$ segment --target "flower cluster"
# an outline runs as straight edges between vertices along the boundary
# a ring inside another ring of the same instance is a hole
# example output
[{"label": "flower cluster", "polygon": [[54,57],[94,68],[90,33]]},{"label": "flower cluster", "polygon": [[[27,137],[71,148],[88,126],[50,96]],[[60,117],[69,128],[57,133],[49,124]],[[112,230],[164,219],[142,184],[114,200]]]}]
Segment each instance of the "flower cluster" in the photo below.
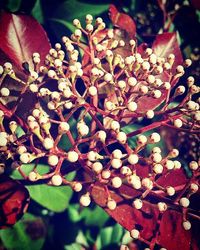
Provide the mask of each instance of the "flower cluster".
[{"label": "flower cluster", "polygon": [[[33,67],[29,67],[27,80],[20,79],[14,71],[11,63],[7,62],[0,68],[1,82],[0,95],[1,106],[0,115],[0,144],[1,158],[6,160],[0,165],[0,170],[2,174],[11,158],[13,169],[17,169],[25,179],[34,182],[41,181],[53,186],[68,185],[76,192],[81,192],[80,205],[87,206],[91,203],[93,187],[98,183],[105,188],[107,197],[105,207],[114,212],[118,206],[118,201],[114,198],[113,193],[118,193],[124,185],[138,192],[136,197],[131,199],[131,206],[137,210],[142,210],[144,204],[149,203],[148,196],[156,194],[160,199],[155,205],[156,209],[162,214],[174,204],[183,212],[183,220],[182,225],[185,230],[189,230],[191,226],[189,219],[190,196],[198,191],[199,167],[200,162],[197,158],[188,163],[187,169],[193,174],[184,185],[175,186],[166,184],[159,180],[170,173],[184,168],[179,160],[179,150],[175,148],[168,152],[158,145],[162,139],[159,133],[151,130],[163,127],[168,127],[190,133],[199,133],[200,119],[199,101],[192,97],[200,91],[192,76],[187,78],[187,87],[181,85],[175,87],[180,77],[184,76],[185,70],[192,63],[190,59],[186,59],[182,65],[176,65],[176,56],[171,53],[164,57],[158,56],[152,48],[138,46],[136,39],[128,40],[120,30],[106,29],[105,24],[101,18],[94,20],[91,15],[87,15],[85,29],[77,18],[72,22],[76,28],[71,37],[62,37],[63,45],[56,43],[55,48],[51,48],[42,67],[39,53],[35,52],[32,57]],[[21,94],[17,100],[16,108],[25,94],[31,93],[37,98],[34,106],[23,122],[18,116],[15,108],[9,113],[3,109],[12,92],[4,81],[8,77],[16,81],[21,87]],[[36,168],[41,162],[48,165],[49,171],[42,175]],[[143,239],[138,228],[131,228],[130,233],[134,239]],[[72,181],[67,180],[66,176],[71,170],[81,174]],[[27,163],[34,166],[27,175],[24,170]],[[126,127],[135,124],[139,127],[131,130]],[[180,103],[175,102],[180,95],[184,95]],[[80,61],[82,50],[84,54]],[[23,131],[20,135],[19,128]]]}]

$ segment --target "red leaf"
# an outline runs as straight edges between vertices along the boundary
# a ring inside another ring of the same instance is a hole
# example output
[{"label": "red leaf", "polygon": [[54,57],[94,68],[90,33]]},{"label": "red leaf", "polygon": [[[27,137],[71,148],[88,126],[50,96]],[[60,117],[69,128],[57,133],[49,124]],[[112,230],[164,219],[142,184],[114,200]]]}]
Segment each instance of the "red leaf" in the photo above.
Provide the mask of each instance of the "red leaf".
[{"label": "red leaf", "polygon": [[29,202],[29,194],[26,188],[21,184],[19,182],[1,174],[0,179],[0,229],[6,228],[16,223],[16,221],[20,219],[25,211],[27,210]]},{"label": "red leaf", "polygon": [[184,185],[190,180],[188,178],[187,180],[186,174],[185,174],[183,169],[176,169],[174,170],[169,172],[164,175],[164,174],[157,180],[157,184],[161,185],[162,187],[171,186],[175,187],[179,186]]},{"label": "red leaf", "polygon": [[181,64],[182,64],[183,60],[181,51],[177,40],[176,33],[174,32],[172,33],[167,33],[159,34],[157,35],[155,40],[153,43],[152,48],[154,52],[157,56],[166,58],[169,54],[173,53],[175,56],[175,61],[172,68],[175,73],[175,71],[176,67]]},{"label": "red leaf", "polygon": [[[2,12],[0,16],[0,21],[1,25],[0,32],[1,41],[0,46],[0,51],[5,54],[6,60],[14,63],[18,67],[22,70],[22,62],[28,62],[32,68],[32,54],[35,52],[39,52],[41,57],[41,61],[42,63],[50,48],[50,44],[46,34],[41,25],[33,18],[29,16],[23,15],[17,15],[9,13]],[[1,57],[0,63],[5,63],[5,59],[3,62]]]},{"label": "red leaf", "polygon": [[134,21],[129,15],[119,12],[115,6],[111,4],[109,8],[109,12],[110,18],[114,26],[119,27],[119,28],[126,31],[129,35],[131,38],[135,37],[136,33],[136,26]]},{"label": "red leaf", "polygon": [[96,183],[93,187],[91,194],[94,200],[98,205],[103,207],[107,213],[111,216],[120,224],[125,228],[130,231],[131,230],[139,225],[143,228],[139,231],[141,236],[146,239],[150,239],[156,230],[157,220],[159,214],[158,210],[153,207],[150,203],[144,203],[144,204],[141,210],[135,209],[131,204],[134,198],[138,196],[142,193],[124,185],[118,190],[119,194],[110,191],[111,196],[118,204],[115,210],[110,210],[106,208],[107,194],[104,188],[100,183]]},{"label": "red leaf", "polygon": [[169,250],[181,249],[182,250],[188,250],[192,248],[190,248],[191,240],[191,232],[189,231],[184,230],[182,223],[183,221],[182,214],[175,211],[169,210],[167,210],[163,215],[160,225],[160,233],[157,239],[157,243]]}]

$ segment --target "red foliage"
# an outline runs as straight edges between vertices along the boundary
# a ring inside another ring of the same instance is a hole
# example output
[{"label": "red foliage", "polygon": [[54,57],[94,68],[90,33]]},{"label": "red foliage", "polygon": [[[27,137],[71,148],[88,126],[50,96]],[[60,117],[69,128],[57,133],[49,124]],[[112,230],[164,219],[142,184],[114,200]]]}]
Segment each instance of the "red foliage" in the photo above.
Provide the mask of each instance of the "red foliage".
[{"label": "red foliage", "polygon": [[2,175],[0,175],[0,205],[1,203],[0,210],[0,229],[6,228],[15,224],[17,220],[19,220],[26,211],[28,207],[29,201],[29,194],[27,189],[21,184],[19,182],[12,179],[6,176]]},{"label": "red foliage", "polygon": [[30,16],[24,15],[17,15],[5,12],[1,12],[0,19],[1,26],[0,29],[0,35],[1,39],[0,48],[0,62],[1,64],[7,61],[11,62],[18,68],[22,70],[22,63],[28,62],[32,68],[32,54],[39,51],[42,63],[50,48],[49,40],[45,32],[42,27],[35,19]]},{"label": "red foliage", "polygon": [[129,15],[119,12],[115,5],[110,4],[109,11],[110,18],[114,26],[118,27],[122,30],[125,30],[131,38],[135,37],[136,33],[136,26],[134,21]]}]

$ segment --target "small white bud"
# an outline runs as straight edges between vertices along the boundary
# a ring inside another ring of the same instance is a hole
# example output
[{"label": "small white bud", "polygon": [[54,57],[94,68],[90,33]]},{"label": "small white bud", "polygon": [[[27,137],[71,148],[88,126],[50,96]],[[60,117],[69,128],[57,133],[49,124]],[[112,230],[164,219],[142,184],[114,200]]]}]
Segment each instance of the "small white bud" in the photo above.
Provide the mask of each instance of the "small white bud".
[{"label": "small white bud", "polygon": [[179,202],[181,206],[185,207],[185,208],[189,206],[190,202],[188,198],[184,197],[182,197]]},{"label": "small white bud", "polygon": [[117,177],[112,178],[111,183],[112,181],[112,185],[114,188],[118,188],[121,187],[122,183],[122,181],[120,177],[116,176]]},{"label": "small white bud", "polygon": [[169,186],[167,188],[166,186],[166,191],[169,196],[173,196],[175,193],[175,189],[173,187]]},{"label": "small white bud", "polygon": [[182,224],[184,229],[186,230],[190,230],[191,228],[191,223],[188,221],[184,221],[183,224]]},{"label": "small white bud", "polygon": [[50,155],[48,158],[48,164],[52,166],[56,166],[57,165],[59,160],[57,155]]},{"label": "small white bud", "polygon": [[54,175],[51,179],[52,184],[55,186],[60,186],[62,183],[62,177],[60,175],[56,174],[57,175]]},{"label": "small white bud", "polygon": [[90,205],[91,201],[91,199],[88,193],[85,194],[81,196],[79,201],[82,206],[86,207]]},{"label": "small white bud", "polygon": [[73,151],[69,151],[67,156],[67,160],[70,162],[75,163],[73,162],[77,162],[79,157],[77,152]]},{"label": "small white bud", "polygon": [[129,163],[133,165],[138,163],[139,159],[138,155],[136,154],[131,154],[127,157],[129,158],[127,159]]},{"label": "small white bud", "polygon": [[134,229],[130,231],[130,236],[134,239],[138,239],[139,237],[139,231],[136,229]]},{"label": "small white bud", "polygon": [[132,205],[137,209],[141,209],[143,205],[143,203],[141,199],[136,199],[134,200]]},{"label": "small white bud", "polygon": [[115,210],[115,209],[117,205],[115,201],[116,200],[110,199],[109,199],[107,203],[107,207],[111,210]]},{"label": "small white bud", "polygon": [[163,212],[167,210],[167,204],[163,202],[159,202],[157,205],[160,212]]},{"label": "small white bud", "polygon": [[115,169],[119,169],[122,165],[122,161],[119,159],[115,159],[115,158],[111,160],[111,166]]},{"label": "small white bud", "polygon": [[53,148],[54,147],[54,143],[53,139],[49,138],[45,138],[43,141],[43,144],[44,148],[48,150]]}]

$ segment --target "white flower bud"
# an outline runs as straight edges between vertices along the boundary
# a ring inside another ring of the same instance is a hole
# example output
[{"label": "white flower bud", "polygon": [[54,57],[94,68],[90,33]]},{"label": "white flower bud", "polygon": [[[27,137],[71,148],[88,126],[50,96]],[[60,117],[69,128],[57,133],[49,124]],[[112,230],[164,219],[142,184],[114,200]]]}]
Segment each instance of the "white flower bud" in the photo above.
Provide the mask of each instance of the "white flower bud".
[{"label": "white flower bud", "polygon": [[149,110],[146,112],[146,116],[148,119],[152,119],[154,116],[154,111],[153,110]]},{"label": "white flower bud", "polygon": [[130,168],[126,166],[124,166],[120,169],[120,173],[123,175],[128,176],[132,174],[132,172]]},{"label": "white flower bud", "polygon": [[152,189],[153,188],[153,184],[152,180],[149,179],[151,178],[143,178],[142,181],[142,186],[143,186],[148,189]]},{"label": "white flower bud", "polygon": [[49,150],[53,148],[54,147],[54,143],[53,139],[49,138],[45,138],[43,141],[43,145],[45,149]]},{"label": "white flower bud", "polygon": [[138,239],[139,237],[139,231],[136,229],[134,229],[130,231],[130,236],[134,239]]},{"label": "white flower bud", "polygon": [[119,169],[122,165],[122,161],[119,159],[115,159],[115,158],[111,160],[111,166],[115,169]]},{"label": "white flower bud", "polygon": [[117,177],[112,178],[111,183],[112,181],[112,185],[114,188],[118,188],[121,187],[122,183],[122,181],[120,177],[116,176]]},{"label": "white flower bud", "polygon": [[137,79],[134,77],[129,77],[128,80],[128,85],[132,87],[134,87],[137,83]]},{"label": "white flower bud", "polygon": [[141,199],[136,199],[134,200],[132,205],[137,209],[141,209],[143,205],[143,203]]},{"label": "white flower bud", "polygon": [[80,182],[74,181],[72,184],[72,189],[76,192],[80,192],[82,189],[82,184]]},{"label": "white flower bud", "polygon": [[91,96],[96,96],[97,94],[97,88],[94,86],[90,86],[92,87],[89,87],[88,91]]},{"label": "white flower bud", "polygon": [[181,167],[181,163],[179,161],[175,160],[174,163],[174,169],[180,169]]},{"label": "white flower bud", "polygon": [[161,138],[159,134],[155,132],[153,133],[149,136],[149,142],[152,143],[158,143],[159,142]]},{"label": "white flower bud", "polygon": [[199,188],[197,184],[195,183],[191,183],[190,186],[190,190],[194,193],[196,193],[197,192]]},{"label": "white flower bud", "polygon": [[101,130],[97,132],[97,136],[100,141],[104,143],[105,143],[106,137],[106,132],[102,130]]},{"label": "white flower bud", "polygon": [[167,188],[166,186],[166,191],[169,196],[173,196],[175,193],[175,189],[173,187],[169,186]]},{"label": "white flower bud", "polygon": [[36,181],[38,179],[38,175],[33,171],[31,171],[28,176],[28,179],[31,181]]},{"label": "white flower bud", "polygon": [[115,149],[112,153],[113,158],[120,159],[121,159],[123,155],[122,156],[122,151],[118,149]]},{"label": "white flower bud", "polygon": [[111,210],[115,210],[115,209],[117,205],[115,201],[116,200],[110,199],[109,199],[107,203],[107,207]]},{"label": "white flower bud", "polygon": [[18,146],[17,149],[17,153],[20,155],[26,152],[27,152],[27,148],[25,146],[21,145],[22,146]]},{"label": "white flower bud", "polygon": [[88,193],[85,194],[81,196],[79,201],[82,206],[86,207],[90,205],[91,201],[91,199]]},{"label": "white flower bud", "polygon": [[133,101],[132,101],[128,103],[127,107],[129,111],[133,112],[137,110],[137,103]]},{"label": "white flower bud", "polygon": [[137,140],[138,144],[143,145],[147,143],[147,137],[143,135],[140,135]]},{"label": "white flower bud", "polygon": [[23,152],[20,156],[20,161],[25,164],[32,162],[31,161],[31,154],[26,152],[24,154]]},{"label": "white flower bud", "polygon": [[161,154],[162,151],[161,151],[160,147],[155,147],[152,149],[152,153],[157,153]]},{"label": "white flower bud", "polygon": [[69,151],[67,156],[67,160],[70,162],[75,163],[73,162],[77,162],[79,157],[77,152],[73,151]]},{"label": "white flower bud", "polygon": [[155,164],[153,167],[153,171],[157,174],[161,174],[163,171],[163,166],[160,164]]},{"label": "white flower bud", "polygon": [[93,163],[92,167],[93,171],[97,173],[98,174],[102,172],[103,166],[101,162],[96,162],[94,163]]},{"label": "white flower bud", "polygon": [[162,157],[161,154],[157,153],[153,153],[151,156],[152,161],[156,163],[160,163],[162,161]]},{"label": "white flower bud", "polygon": [[170,170],[174,169],[174,161],[170,160],[166,160],[166,162],[164,164],[167,169]]},{"label": "white flower bud", "polygon": [[50,155],[48,158],[48,164],[52,166],[56,166],[57,165],[59,160],[57,155]]},{"label": "white flower bud", "polygon": [[184,221],[183,224],[182,224],[184,229],[186,230],[190,230],[191,228],[191,223],[188,221]]},{"label": "white flower bud", "polygon": [[180,119],[175,119],[173,122],[174,126],[178,128],[181,128],[183,124],[182,120]]},{"label": "white flower bud", "polygon": [[133,165],[138,163],[139,159],[138,155],[136,154],[131,154],[127,157],[129,158],[127,159],[129,163]]},{"label": "white flower bud", "polygon": [[66,122],[61,122],[58,127],[59,134],[65,133],[69,131],[70,127],[68,123]]},{"label": "white flower bud", "polygon": [[159,202],[157,205],[160,212],[163,212],[167,210],[167,204],[163,202]]},{"label": "white flower bud", "polygon": [[102,178],[105,179],[109,179],[111,175],[111,174],[110,170],[103,170],[101,174]]},{"label": "white flower bud", "polygon": [[112,120],[114,121],[112,121],[110,126],[112,130],[117,131],[119,131],[120,127],[120,126],[119,122]]},{"label": "white flower bud", "polygon": [[104,79],[106,82],[110,82],[113,81],[113,77],[112,74],[108,73],[106,73],[104,77]]},{"label": "white flower bud", "polygon": [[123,132],[119,132],[116,137],[116,138],[121,144],[125,144],[127,140],[127,137],[125,133]]},{"label": "white flower bud", "polygon": [[54,175],[51,179],[52,184],[55,186],[60,186],[62,183],[62,178],[59,174],[55,174],[57,175]]},{"label": "white flower bud", "polygon": [[184,197],[182,197],[179,202],[181,206],[185,207],[185,208],[189,206],[190,202],[188,198]]},{"label": "white flower bud", "polygon": [[195,161],[191,161],[189,164],[189,168],[192,170],[197,170],[198,168],[198,163]]},{"label": "white flower bud", "polygon": [[4,87],[2,88],[1,88],[0,92],[3,97],[8,97],[10,93],[10,90],[8,88]]}]

